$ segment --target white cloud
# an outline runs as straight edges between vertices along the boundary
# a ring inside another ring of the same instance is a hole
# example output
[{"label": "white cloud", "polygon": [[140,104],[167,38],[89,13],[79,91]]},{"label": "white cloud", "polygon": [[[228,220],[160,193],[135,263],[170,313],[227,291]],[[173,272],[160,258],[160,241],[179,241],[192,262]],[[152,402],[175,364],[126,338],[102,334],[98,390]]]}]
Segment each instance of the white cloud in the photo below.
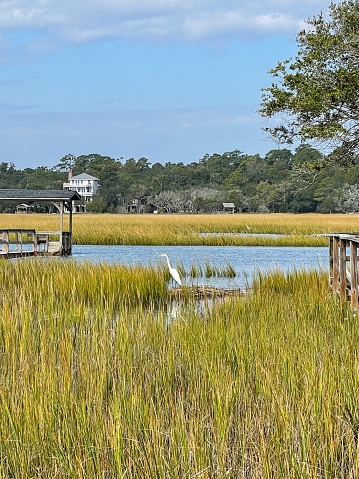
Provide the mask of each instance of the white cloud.
[{"label": "white cloud", "polygon": [[303,20],[293,18],[290,14],[280,13],[275,13],[259,14],[248,12],[244,10],[235,10],[233,11],[224,11],[216,12],[216,16],[207,13],[193,18],[188,18],[184,23],[185,30],[190,37],[195,38],[199,38],[222,35],[223,36],[243,36],[256,33],[264,35],[270,33],[274,34],[280,32],[294,32],[303,27]]},{"label": "white cloud", "polygon": [[56,39],[68,43],[80,43],[105,38],[118,37],[173,41],[192,41],[198,39],[258,36],[272,34],[294,33],[303,26],[303,20],[318,13],[322,9],[327,8],[327,2],[322,0],[196,0],[32,0],[30,7],[28,0],[6,0],[0,2],[0,27],[3,32],[12,32],[20,30],[39,30],[47,35],[49,41]]}]

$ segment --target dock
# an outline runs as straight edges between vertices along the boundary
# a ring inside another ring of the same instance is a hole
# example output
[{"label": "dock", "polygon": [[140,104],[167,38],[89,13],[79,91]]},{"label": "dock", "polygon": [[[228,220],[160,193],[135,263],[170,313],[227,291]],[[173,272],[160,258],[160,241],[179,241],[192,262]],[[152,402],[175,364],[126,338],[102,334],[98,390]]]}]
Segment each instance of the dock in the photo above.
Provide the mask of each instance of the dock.
[{"label": "dock", "polygon": [[340,295],[341,301],[350,300],[352,310],[358,311],[358,255],[359,233],[331,233],[324,236],[329,237],[329,282],[332,292]]},{"label": "dock", "polygon": [[[28,229],[22,228],[18,229],[0,228],[0,258],[7,259],[31,256],[45,256],[56,255],[60,256],[71,255],[72,251],[72,220],[73,202],[82,199],[76,191],[66,190],[37,190],[7,189],[0,189],[0,202],[41,202],[50,203],[56,207],[59,212],[59,229],[54,231],[37,231],[34,229]],[[68,213],[68,229],[64,231],[64,212]],[[36,219],[36,214],[31,215]]]},{"label": "dock", "polygon": [[[69,242],[70,238],[68,232],[52,231],[40,231],[25,229],[2,229],[0,232],[0,258],[7,259],[30,256],[66,255],[71,253],[72,246]],[[62,241],[60,240],[60,236],[62,236]]]}]

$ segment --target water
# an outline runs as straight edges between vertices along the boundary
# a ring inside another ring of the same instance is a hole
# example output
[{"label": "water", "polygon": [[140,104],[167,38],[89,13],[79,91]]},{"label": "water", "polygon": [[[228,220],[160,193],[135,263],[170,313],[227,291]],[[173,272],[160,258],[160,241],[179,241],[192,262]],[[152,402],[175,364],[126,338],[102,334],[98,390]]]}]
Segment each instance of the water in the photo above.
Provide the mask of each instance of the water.
[{"label": "water", "polygon": [[132,265],[150,265],[165,264],[165,258],[159,257],[159,254],[166,253],[169,257],[172,266],[176,266],[177,261],[181,261],[188,274],[192,263],[204,266],[205,261],[217,266],[231,264],[238,275],[234,278],[219,278],[215,277],[207,278],[203,277],[191,279],[185,278],[185,284],[210,285],[216,287],[234,289],[239,288],[243,289],[249,284],[254,273],[259,269],[263,272],[267,272],[276,268],[286,272],[291,270],[295,267],[299,269],[326,269],[328,262],[328,247],[299,247],[235,246],[135,246],[73,245],[73,258],[79,261],[86,261],[116,263]]}]

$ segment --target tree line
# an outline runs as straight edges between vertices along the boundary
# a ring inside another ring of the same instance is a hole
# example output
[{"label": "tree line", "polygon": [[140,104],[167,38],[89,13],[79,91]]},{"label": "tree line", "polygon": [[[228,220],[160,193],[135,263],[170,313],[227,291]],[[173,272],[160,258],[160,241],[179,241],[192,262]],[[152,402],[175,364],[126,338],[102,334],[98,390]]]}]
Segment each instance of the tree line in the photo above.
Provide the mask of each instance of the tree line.
[{"label": "tree line", "polygon": [[[152,164],[145,158],[123,160],[97,154],[75,156],[66,154],[55,167],[49,168],[44,166],[19,170],[12,164],[0,163],[0,188],[55,189],[62,189],[63,183],[67,181],[69,169],[75,175],[85,172],[99,179],[100,187],[98,195],[87,206],[88,212],[126,212],[128,204],[137,203],[143,205],[142,211],[149,212],[155,209],[162,212],[210,213],[220,211],[223,202],[233,202],[237,212],[318,212],[327,213],[356,211],[359,207],[359,160],[346,167],[336,164],[329,165],[323,170],[315,166],[322,156],[319,151],[309,145],[301,145],[293,151],[286,149],[272,149],[265,155],[249,155],[237,150],[220,154],[207,154],[197,162],[187,164],[167,162],[163,165],[159,163]],[[1,205],[4,212],[5,205]]]}]

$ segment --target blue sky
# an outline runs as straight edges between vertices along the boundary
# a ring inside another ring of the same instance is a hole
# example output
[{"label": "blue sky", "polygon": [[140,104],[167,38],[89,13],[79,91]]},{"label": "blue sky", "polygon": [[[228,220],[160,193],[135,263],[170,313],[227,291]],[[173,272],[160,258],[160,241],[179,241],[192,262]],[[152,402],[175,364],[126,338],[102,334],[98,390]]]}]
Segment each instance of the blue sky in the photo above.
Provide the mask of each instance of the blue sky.
[{"label": "blue sky", "polygon": [[276,146],[261,129],[265,124],[257,112],[261,98],[261,88],[269,85],[271,80],[267,73],[278,61],[296,55],[296,33],[305,26],[304,20],[328,9],[328,2],[320,0],[33,0],[0,0],[0,162],[12,162],[19,168],[54,165],[68,153],[76,155],[95,153],[124,159],[146,157],[151,162],[195,162],[206,154],[220,153],[237,149],[249,154],[263,154]]}]

